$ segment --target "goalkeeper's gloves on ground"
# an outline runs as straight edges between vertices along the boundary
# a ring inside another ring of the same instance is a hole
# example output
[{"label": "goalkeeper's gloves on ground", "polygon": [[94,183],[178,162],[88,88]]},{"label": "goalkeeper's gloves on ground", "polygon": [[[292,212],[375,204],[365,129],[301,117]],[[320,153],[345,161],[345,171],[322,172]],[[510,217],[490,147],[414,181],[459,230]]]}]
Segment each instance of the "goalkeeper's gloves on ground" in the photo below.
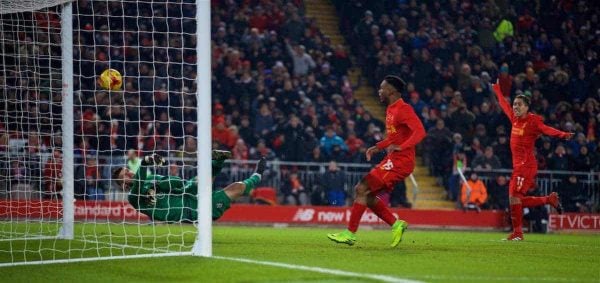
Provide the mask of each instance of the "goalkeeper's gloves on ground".
[{"label": "goalkeeper's gloves on ground", "polygon": [[159,155],[155,153],[153,153],[153,154],[145,156],[142,161],[142,165],[151,165],[160,166],[164,164],[165,162],[164,158]]}]

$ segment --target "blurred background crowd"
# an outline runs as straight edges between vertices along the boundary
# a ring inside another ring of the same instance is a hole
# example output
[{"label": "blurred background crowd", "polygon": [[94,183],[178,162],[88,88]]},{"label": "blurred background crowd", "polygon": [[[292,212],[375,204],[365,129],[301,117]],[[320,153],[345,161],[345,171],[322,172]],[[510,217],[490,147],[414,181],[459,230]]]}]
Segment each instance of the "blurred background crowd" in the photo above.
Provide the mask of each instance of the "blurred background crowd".
[{"label": "blurred background crowd", "polygon": [[[224,1],[212,0],[212,126],[213,148],[232,150],[235,160],[254,160],[263,155],[270,160],[314,162],[365,163],[364,151],[383,137],[383,123],[372,116],[352,94],[358,85],[350,83],[348,73],[359,67],[367,77],[358,83],[376,87],[386,74],[397,74],[409,83],[403,98],[413,106],[428,131],[427,137],[419,149],[423,161],[446,189],[449,199],[460,201],[460,183],[456,172],[458,164],[478,170],[492,170],[511,167],[509,142],[510,126],[496,102],[489,85],[498,79],[507,98],[523,93],[532,97],[531,111],[543,115],[547,124],[575,134],[575,138],[567,142],[544,138],[539,140],[536,153],[540,170],[600,171],[599,121],[600,117],[600,43],[599,6],[592,1],[405,1],[334,1],[340,20],[339,27],[350,46],[335,45],[320,30],[315,19],[306,16],[303,1],[262,0],[258,1]],[[81,0],[74,6],[75,106],[75,146],[82,165],[81,179],[104,179],[96,169],[95,155],[133,158],[154,151],[175,158],[196,156],[196,99],[195,7],[191,1],[171,2],[110,2]],[[46,77],[24,76],[14,58],[8,58],[1,76],[7,99],[0,107],[3,119],[0,123],[0,151],[8,151],[10,140],[22,140],[30,159],[38,152],[46,152],[51,157],[36,167],[23,160],[12,161],[8,174],[35,175],[23,172],[51,167],[46,174],[59,174],[60,153],[52,150],[61,146],[60,48],[55,43],[60,41],[59,18],[54,13],[34,14],[31,20],[39,24],[39,29],[21,29],[2,21],[6,33],[48,43],[35,46],[51,56],[39,59],[37,72],[51,74]],[[124,91],[112,94],[98,89],[95,81],[98,73],[109,67],[120,70],[124,77]],[[290,176],[289,185],[280,189],[294,191],[304,180],[294,181]],[[332,194],[335,204],[345,203],[344,198]],[[33,47],[8,45],[6,50]],[[296,196],[288,202],[303,203]],[[283,168],[293,173],[299,169]]]}]

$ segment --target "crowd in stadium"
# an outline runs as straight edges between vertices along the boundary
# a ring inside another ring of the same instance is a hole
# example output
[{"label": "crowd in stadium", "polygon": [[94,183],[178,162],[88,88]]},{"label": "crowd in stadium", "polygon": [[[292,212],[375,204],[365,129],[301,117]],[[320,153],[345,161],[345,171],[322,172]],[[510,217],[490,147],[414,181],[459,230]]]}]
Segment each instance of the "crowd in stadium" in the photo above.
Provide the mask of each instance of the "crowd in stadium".
[{"label": "crowd in stadium", "polygon": [[[335,46],[318,28],[315,20],[305,16],[302,1],[265,0],[249,3],[239,1],[213,1],[212,26],[213,147],[233,151],[234,159],[245,160],[266,156],[271,160],[322,162],[328,161],[365,163],[364,151],[383,137],[383,123],[373,118],[353,96],[354,88],[347,76],[350,68],[361,68],[368,78],[360,83],[376,86],[386,74],[397,74],[409,83],[404,97],[414,108],[429,133],[421,148],[422,157],[433,175],[438,176],[453,200],[460,198],[456,167],[458,159],[467,167],[478,169],[510,168],[509,125],[496,103],[489,84],[498,78],[506,96],[524,94],[532,96],[532,111],[545,116],[548,124],[577,135],[567,143],[543,138],[537,149],[540,170],[600,171],[600,125],[600,83],[598,6],[581,1],[516,1],[512,3],[488,1],[335,1],[341,21],[340,27],[351,47]],[[195,156],[195,47],[193,9],[186,9],[186,3],[98,3],[82,1],[76,7],[75,69],[77,89],[75,118],[77,153],[123,156],[128,149],[180,156]],[[123,93],[115,94],[97,90],[95,76],[108,67],[121,70],[125,78]],[[45,122],[31,121],[30,125],[57,125],[60,100],[60,93],[48,110],[38,109]],[[61,141],[48,138],[41,141],[48,148]],[[25,131],[45,131],[28,127]],[[154,26],[156,32],[144,32]]]},{"label": "crowd in stadium", "polygon": [[423,155],[433,174],[444,180],[452,199],[458,198],[457,159],[470,168],[489,169],[510,168],[509,122],[499,108],[491,91],[490,83],[498,79],[506,98],[522,94],[532,96],[532,112],[543,115],[548,124],[575,134],[575,138],[568,142],[546,139],[541,140],[536,153],[541,170],[597,171],[600,167],[599,126],[597,122],[600,118],[600,62],[597,57],[600,50],[600,31],[598,27],[598,6],[588,5],[587,1],[524,1],[508,2],[435,1],[429,4],[416,1],[334,1],[342,18],[341,29],[348,35],[354,52],[367,55],[357,57],[369,78],[369,82],[374,84],[390,73],[398,74],[410,82],[406,96],[429,131],[423,149]]}]

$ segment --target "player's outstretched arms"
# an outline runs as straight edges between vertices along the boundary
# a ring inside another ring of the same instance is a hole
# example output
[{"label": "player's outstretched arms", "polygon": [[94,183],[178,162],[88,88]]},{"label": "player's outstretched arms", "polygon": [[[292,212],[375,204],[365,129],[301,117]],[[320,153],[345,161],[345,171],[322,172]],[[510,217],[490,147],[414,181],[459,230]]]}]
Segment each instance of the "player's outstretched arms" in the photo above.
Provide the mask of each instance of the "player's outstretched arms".
[{"label": "player's outstretched arms", "polygon": [[510,105],[506,100],[504,95],[502,92],[499,82],[497,79],[496,83],[492,84],[492,89],[495,94],[499,104],[504,113],[508,116],[511,121],[514,119],[514,115]]},{"label": "player's outstretched arms", "polygon": [[540,122],[540,129],[543,134],[549,136],[562,139],[569,140],[574,137],[574,133],[568,132],[564,132],[557,129],[544,124],[542,123],[544,122]]}]

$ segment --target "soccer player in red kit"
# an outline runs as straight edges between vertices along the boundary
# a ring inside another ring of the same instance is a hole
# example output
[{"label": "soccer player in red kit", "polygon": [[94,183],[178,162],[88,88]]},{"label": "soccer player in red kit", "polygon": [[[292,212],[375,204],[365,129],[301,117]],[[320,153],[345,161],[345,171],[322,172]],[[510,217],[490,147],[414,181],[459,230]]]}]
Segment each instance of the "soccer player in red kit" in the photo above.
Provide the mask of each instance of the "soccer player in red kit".
[{"label": "soccer player in red kit", "polygon": [[426,133],[422,124],[412,107],[403,101],[401,94],[407,84],[397,76],[386,76],[380,85],[378,93],[381,102],[387,104],[386,117],[386,138],[366,150],[366,158],[369,162],[373,154],[386,150],[387,154],[384,159],[367,174],[355,187],[356,194],[347,230],[337,233],[327,235],[329,239],[335,242],[353,245],[356,240],[355,234],[358,228],[360,220],[366,209],[368,207],[381,219],[392,227],[392,247],[397,246],[402,239],[403,233],[408,226],[406,222],[396,218],[381,200],[377,196],[379,192],[384,191],[390,192],[397,183],[403,180],[411,174],[415,165],[415,146],[425,137]]},{"label": "soccer player in red kit", "polygon": [[529,112],[530,98],[524,95],[517,95],[513,102],[512,108],[505,98],[498,83],[492,85],[500,106],[503,111],[508,117],[512,125],[510,140],[513,164],[513,171],[509,185],[509,199],[511,214],[511,220],[513,228],[513,233],[508,236],[506,240],[515,241],[519,241],[524,240],[522,230],[523,207],[534,207],[549,204],[556,208],[559,213],[562,213],[562,208],[557,194],[554,192],[547,196],[540,197],[526,196],[527,192],[535,187],[535,181],[537,173],[537,162],[533,152],[536,139],[543,134],[548,136],[566,139],[570,139],[573,134],[561,131],[544,124],[541,116]]}]

